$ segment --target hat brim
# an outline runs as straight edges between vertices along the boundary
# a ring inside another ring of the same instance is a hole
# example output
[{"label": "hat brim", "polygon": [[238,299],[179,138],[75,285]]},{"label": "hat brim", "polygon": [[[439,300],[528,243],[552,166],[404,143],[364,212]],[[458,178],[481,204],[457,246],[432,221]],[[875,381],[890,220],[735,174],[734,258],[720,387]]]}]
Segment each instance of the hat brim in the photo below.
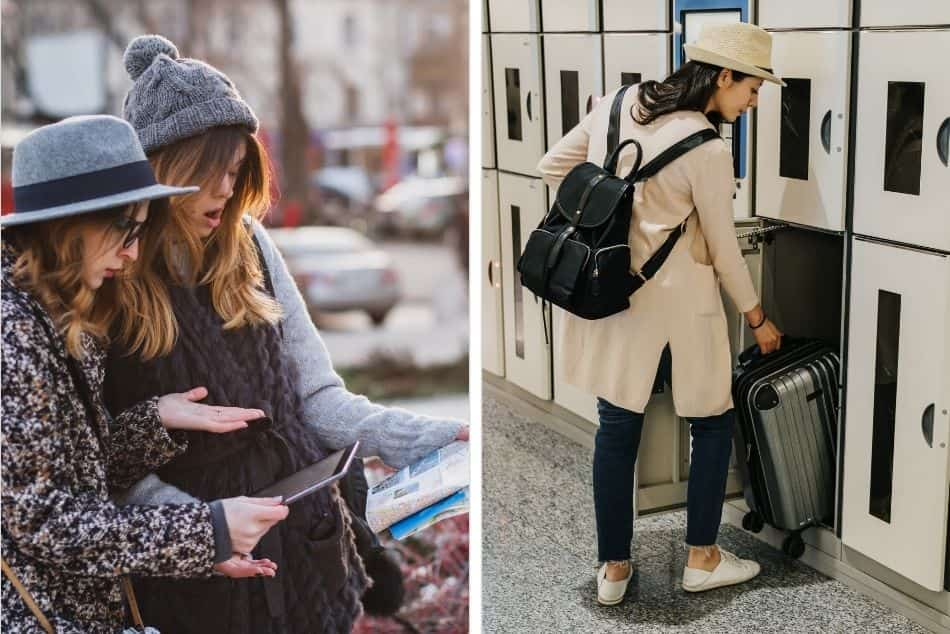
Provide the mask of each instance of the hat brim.
[{"label": "hat brim", "polygon": [[703,62],[737,71],[753,76],[758,77],[775,84],[782,86],[786,86],[785,82],[781,79],[773,74],[766,71],[759,67],[749,64],[740,61],[694,45],[685,45],[684,48],[687,58],[692,61]]},{"label": "hat brim", "polygon": [[196,186],[178,187],[158,184],[112,195],[35,211],[17,212],[0,216],[0,226],[6,227],[57,219],[135,203],[197,192],[200,188]]}]

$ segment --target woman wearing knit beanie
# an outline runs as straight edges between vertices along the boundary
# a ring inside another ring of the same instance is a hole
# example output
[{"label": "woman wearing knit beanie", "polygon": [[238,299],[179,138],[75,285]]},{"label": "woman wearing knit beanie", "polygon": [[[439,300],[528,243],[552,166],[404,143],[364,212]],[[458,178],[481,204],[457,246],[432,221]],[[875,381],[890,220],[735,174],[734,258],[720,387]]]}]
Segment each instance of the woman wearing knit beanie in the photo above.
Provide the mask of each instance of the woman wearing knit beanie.
[{"label": "woman wearing knit beanie", "polygon": [[[431,419],[397,409],[381,407],[345,390],[281,256],[259,222],[269,205],[269,161],[256,135],[258,121],[229,78],[204,62],[180,57],[176,46],[163,37],[151,35],[136,38],[125,52],[125,65],[135,83],[125,100],[124,115],[137,131],[157,175],[168,183],[200,185],[200,192],[172,199],[171,219],[158,256],[149,266],[149,274],[129,282],[140,320],[118,328],[107,364],[105,399],[114,412],[139,399],[196,381],[208,387],[210,400],[227,405],[259,408],[267,413],[266,422],[224,437],[200,433],[189,435],[189,451],[131,489],[129,501],[210,499],[253,492],[359,439],[362,455],[377,455],[394,468],[404,466],[459,438],[467,440],[467,428],[462,422]],[[188,581],[140,579],[136,586],[146,622],[166,632],[348,632],[359,613],[369,579],[354,542],[354,520],[333,487],[296,502],[287,520],[263,538],[254,554],[275,561],[280,571],[275,579]]]}]

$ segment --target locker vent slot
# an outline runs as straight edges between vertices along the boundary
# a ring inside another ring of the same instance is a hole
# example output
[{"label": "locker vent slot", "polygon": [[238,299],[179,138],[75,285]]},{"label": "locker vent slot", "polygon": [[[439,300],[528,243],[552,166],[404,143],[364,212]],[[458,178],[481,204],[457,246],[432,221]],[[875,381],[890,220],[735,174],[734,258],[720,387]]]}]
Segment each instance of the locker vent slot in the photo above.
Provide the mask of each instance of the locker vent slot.
[{"label": "locker vent slot", "polygon": [[878,302],[873,427],[872,438],[870,496],[869,513],[890,524],[893,478],[893,470],[898,374],[898,359],[900,328],[901,296],[885,290],[879,290]]},{"label": "locker vent slot", "polygon": [[900,193],[919,195],[920,191],[923,132],[924,82],[888,82],[887,112],[884,181],[884,190]]},{"label": "locker vent slot", "polygon": [[[514,280],[514,311],[515,333],[515,352],[518,358],[525,359],[524,332],[524,320],[523,289],[520,274],[516,272],[513,276]],[[511,205],[512,229],[512,246],[513,260],[516,264],[520,259],[522,251],[520,206]]]},{"label": "locker vent slot", "polygon": [[641,73],[621,72],[621,85],[629,85],[638,84],[642,81],[641,77],[642,77]]},{"label": "locker vent slot", "polygon": [[574,71],[560,70],[562,135],[565,135],[578,124],[580,120],[579,111],[579,75],[578,71]]},{"label": "locker vent slot", "polygon": [[781,89],[781,116],[779,172],[782,177],[808,180],[811,79],[783,78],[787,85]]},{"label": "locker vent slot", "polygon": [[523,141],[521,110],[521,95],[520,70],[516,68],[505,68],[506,90],[506,99],[508,132],[508,138],[512,140]]}]

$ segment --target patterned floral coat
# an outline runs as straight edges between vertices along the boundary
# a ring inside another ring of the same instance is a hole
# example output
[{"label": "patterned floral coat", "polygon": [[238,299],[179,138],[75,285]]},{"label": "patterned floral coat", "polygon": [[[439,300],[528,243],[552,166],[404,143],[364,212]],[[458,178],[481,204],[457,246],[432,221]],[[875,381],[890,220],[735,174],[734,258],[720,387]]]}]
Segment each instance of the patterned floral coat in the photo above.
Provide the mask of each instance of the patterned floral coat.
[{"label": "patterned floral coat", "polygon": [[[187,449],[169,436],[159,423],[157,398],[138,404],[111,420],[101,404],[104,352],[91,339],[86,342],[87,355],[79,363],[94,402],[94,420],[90,420],[69,369],[64,341],[38,300],[12,283],[11,269],[17,254],[5,243],[2,252],[2,494],[0,498],[3,556],[58,632],[115,632],[122,628],[125,613],[118,575],[131,574],[178,577],[210,576],[215,555],[211,511],[204,503],[157,507],[137,506],[117,507],[109,501],[109,488],[124,488]],[[2,628],[5,633],[43,631],[5,575],[2,580]]]}]

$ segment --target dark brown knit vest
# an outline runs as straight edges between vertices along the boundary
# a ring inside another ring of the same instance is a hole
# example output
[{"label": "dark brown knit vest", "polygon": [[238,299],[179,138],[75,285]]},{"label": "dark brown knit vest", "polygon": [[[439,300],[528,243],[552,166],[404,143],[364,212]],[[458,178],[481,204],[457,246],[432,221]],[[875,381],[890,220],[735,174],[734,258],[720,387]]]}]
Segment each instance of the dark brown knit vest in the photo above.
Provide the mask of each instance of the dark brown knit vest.
[{"label": "dark brown knit vest", "polygon": [[[116,412],[149,397],[205,386],[210,391],[205,403],[263,409],[269,420],[251,424],[250,429],[224,434],[186,431],[188,451],[159,470],[159,477],[203,501],[250,494],[327,455],[312,431],[305,427],[295,379],[296,368],[281,353],[280,329],[269,326],[224,330],[222,320],[213,309],[207,285],[193,289],[169,287],[180,335],[171,354],[146,362],[114,346],[108,354],[104,395],[109,411]],[[135,586],[145,622],[166,634],[177,632],[284,633],[348,632],[360,611],[360,599],[368,582],[353,541],[349,517],[334,488],[305,497],[291,506],[288,518],[263,537],[253,555],[271,559],[278,564],[277,578],[232,580],[220,577],[198,580],[137,579]]]}]

